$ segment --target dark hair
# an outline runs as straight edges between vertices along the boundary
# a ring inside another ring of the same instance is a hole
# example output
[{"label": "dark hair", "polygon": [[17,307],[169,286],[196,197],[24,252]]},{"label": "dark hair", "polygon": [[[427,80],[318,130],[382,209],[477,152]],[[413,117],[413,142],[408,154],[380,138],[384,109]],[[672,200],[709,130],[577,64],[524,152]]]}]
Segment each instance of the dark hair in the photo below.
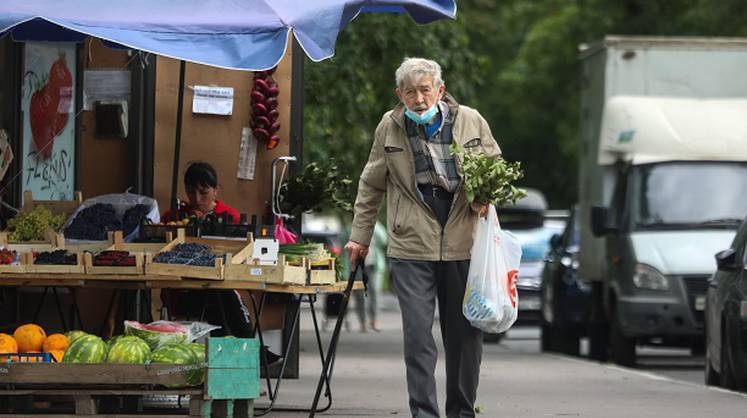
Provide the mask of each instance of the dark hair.
[{"label": "dark hair", "polygon": [[197,188],[200,187],[210,187],[215,188],[218,184],[216,171],[209,163],[198,161],[190,164],[185,172],[184,179],[185,186]]}]

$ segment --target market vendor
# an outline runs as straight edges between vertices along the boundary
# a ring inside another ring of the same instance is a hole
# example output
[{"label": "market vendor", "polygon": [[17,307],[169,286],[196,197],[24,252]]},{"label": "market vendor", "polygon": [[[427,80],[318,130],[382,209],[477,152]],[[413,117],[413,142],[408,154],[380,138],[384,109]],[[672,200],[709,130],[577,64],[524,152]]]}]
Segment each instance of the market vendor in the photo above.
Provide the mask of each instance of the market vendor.
[{"label": "market vendor", "polygon": [[196,216],[201,218],[212,213],[217,216],[226,215],[229,222],[235,224],[239,223],[239,212],[234,208],[217,199],[220,189],[216,171],[209,163],[200,161],[190,163],[184,175],[184,183],[188,201],[181,207],[177,211],[177,216],[173,215],[170,210],[166,212],[162,215],[162,221],[164,222],[180,220],[186,217]]},{"label": "market vendor", "polygon": [[[178,290],[166,290],[161,292],[162,306],[167,308],[169,315],[173,318],[186,318],[198,316],[202,310],[205,317],[210,323],[225,325],[229,329],[222,329],[218,334],[225,334],[241,337],[249,337],[253,331],[248,311],[239,292],[234,290],[217,290],[208,295],[200,291]],[[179,216],[173,217],[170,210],[163,214],[162,221],[166,222],[185,218],[191,216],[203,217],[212,214],[217,216],[226,215],[229,222],[234,224],[239,223],[239,214],[236,209],[217,199],[220,188],[216,171],[208,162],[197,161],[189,164],[184,176],[184,183],[188,201],[177,212]],[[225,320],[221,317],[225,314]]]}]

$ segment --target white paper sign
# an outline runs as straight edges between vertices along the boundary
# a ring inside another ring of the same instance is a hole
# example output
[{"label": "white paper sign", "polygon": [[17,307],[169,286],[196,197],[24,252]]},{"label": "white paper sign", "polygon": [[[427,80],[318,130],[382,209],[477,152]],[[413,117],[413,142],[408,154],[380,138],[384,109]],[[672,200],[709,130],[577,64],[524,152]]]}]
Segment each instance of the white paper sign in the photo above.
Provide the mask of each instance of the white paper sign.
[{"label": "white paper sign", "polygon": [[220,87],[198,86],[193,86],[193,113],[224,115],[231,115],[233,105],[234,89],[230,87]]},{"label": "white paper sign", "polygon": [[257,146],[257,142],[252,133],[251,129],[246,127],[242,129],[242,133],[239,157],[237,175],[238,179],[249,180],[254,180],[256,163]]},{"label": "white paper sign", "polygon": [[86,70],[84,73],[84,88],[83,92],[84,106],[84,110],[93,110],[93,103],[96,101],[115,101],[120,100],[129,101],[131,92],[131,78],[130,71],[126,70]]}]

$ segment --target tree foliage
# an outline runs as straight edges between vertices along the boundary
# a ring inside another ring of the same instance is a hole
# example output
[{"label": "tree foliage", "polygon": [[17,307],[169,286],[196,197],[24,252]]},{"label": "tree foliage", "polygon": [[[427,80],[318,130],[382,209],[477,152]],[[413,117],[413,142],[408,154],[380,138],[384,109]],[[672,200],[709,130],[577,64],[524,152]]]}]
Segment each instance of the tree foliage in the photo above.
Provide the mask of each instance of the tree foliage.
[{"label": "tree foliage", "polygon": [[361,14],[340,34],[335,57],[320,63],[307,62],[305,67],[304,154],[306,161],[322,161],[335,156],[342,171],[357,179],[368,156],[375,128],[382,114],[396,104],[394,71],[405,56],[420,56],[434,59],[442,65],[447,89],[461,103],[477,108],[488,121],[507,160],[521,162],[526,175],[519,185],[543,190],[552,207],[569,207],[577,197],[577,179],[579,76],[578,46],[601,39],[605,34],[687,36],[747,36],[747,2],[739,0],[510,0],[459,0],[456,21],[444,21],[424,26],[416,25],[407,15]]}]

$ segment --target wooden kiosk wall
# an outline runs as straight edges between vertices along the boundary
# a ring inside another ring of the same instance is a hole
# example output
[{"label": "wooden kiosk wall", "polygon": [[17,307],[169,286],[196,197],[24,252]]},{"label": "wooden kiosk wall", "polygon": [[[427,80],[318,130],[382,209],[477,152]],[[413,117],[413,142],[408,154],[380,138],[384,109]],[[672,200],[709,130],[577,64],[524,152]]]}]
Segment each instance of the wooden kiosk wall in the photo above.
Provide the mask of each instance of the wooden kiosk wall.
[{"label": "wooden kiosk wall", "polygon": [[[199,160],[207,161],[216,168],[221,188],[219,198],[244,213],[263,215],[271,194],[271,163],[275,157],[289,154],[289,146],[291,71],[291,48],[288,48],[274,76],[280,87],[279,103],[280,145],[272,151],[267,150],[262,142],[258,146],[254,181],[237,179],[238,160],[242,128],[249,126],[251,116],[250,95],[253,83],[253,72],[227,70],[203,65],[188,63],[186,67],[183,118],[178,188],[178,197],[186,199],[182,178],[187,165],[192,161]],[[157,60],[154,171],[154,197],[158,200],[160,208],[169,208],[173,165],[179,70],[179,61],[159,56]],[[229,87],[234,87],[233,115],[229,116],[192,114],[193,85]]]}]

